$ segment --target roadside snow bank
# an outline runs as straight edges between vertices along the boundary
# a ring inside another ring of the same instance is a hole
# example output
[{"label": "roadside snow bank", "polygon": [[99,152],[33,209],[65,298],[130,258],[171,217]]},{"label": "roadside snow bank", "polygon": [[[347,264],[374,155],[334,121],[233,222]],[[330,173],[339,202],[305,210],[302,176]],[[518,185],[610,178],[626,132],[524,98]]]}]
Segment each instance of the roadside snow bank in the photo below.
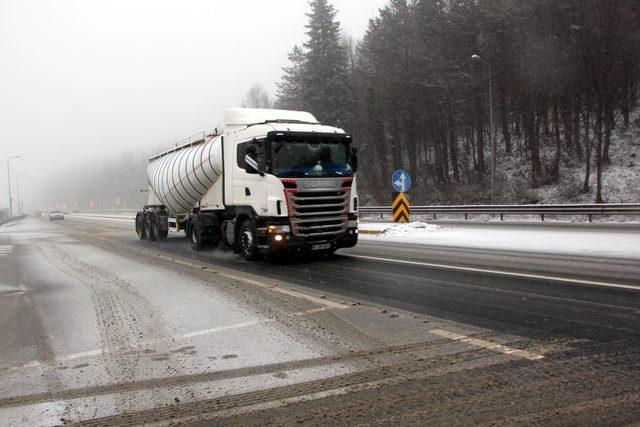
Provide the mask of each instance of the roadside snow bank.
[{"label": "roadside snow bank", "polygon": [[[640,260],[640,231],[632,229],[626,230],[575,229],[551,226],[547,229],[533,229],[526,227],[500,228],[479,224],[461,226],[449,225],[445,227],[418,222],[399,225],[360,222],[361,231],[359,239],[369,242],[409,243],[430,246],[441,246],[491,250],[512,251],[585,256],[605,257]],[[380,232],[378,234],[366,234],[366,231]]]},{"label": "roadside snow bank", "polygon": [[438,231],[443,230],[443,227],[437,225],[420,222],[410,222],[412,223],[398,224],[393,224],[380,231],[379,237],[427,237],[431,234]]}]

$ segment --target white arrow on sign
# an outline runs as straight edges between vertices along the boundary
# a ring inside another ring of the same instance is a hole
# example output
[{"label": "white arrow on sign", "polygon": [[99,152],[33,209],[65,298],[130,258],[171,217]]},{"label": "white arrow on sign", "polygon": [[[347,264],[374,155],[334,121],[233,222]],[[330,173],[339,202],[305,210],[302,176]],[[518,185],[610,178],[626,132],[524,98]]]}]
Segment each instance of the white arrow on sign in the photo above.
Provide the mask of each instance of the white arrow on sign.
[{"label": "white arrow on sign", "polygon": [[400,192],[405,192],[406,186],[406,175],[403,173],[402,173],[397,181],[395,181],[395,184],[401,188],[403,190]]}]

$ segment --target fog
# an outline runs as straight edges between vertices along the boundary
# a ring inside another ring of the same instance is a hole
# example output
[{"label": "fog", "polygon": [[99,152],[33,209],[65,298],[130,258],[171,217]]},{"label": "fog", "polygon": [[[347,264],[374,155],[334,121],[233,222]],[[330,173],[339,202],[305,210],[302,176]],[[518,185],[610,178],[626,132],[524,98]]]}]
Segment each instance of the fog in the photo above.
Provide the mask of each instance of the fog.
[{"label": "fog", "polygon": [[[8,206],[6,157],[20,154],[20,159],[11,161],[13,196],[15,200],[15,173],[26,170],[20,179],[20,192],[28,211],[44,204],[41,185],[68,168],[98,163],[102,157],[115,157],[128,150],[141,156],[154,148],[220,125],[225,108],[239,105],[243,96],[252,84],[259,82],[273,95],[291,47],[303,42],[308,4],[305,0],[260,1],[196,0],[177,2],[150,0],[122,1],[0,0],[0,206]],[[365,31],[368,21],[387,0],[333,0],[344,32],[359,39]]]}]

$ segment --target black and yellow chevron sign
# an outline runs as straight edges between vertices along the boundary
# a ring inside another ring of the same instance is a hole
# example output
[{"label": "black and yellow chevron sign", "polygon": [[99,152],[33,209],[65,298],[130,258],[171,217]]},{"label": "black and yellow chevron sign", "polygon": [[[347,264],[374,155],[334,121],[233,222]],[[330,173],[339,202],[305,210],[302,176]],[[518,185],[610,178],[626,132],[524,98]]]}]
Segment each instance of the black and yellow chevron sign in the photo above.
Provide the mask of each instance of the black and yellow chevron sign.
[{"label": "black and yellow chevron sign", "polygon": [[409,222],[410,218],[410,203],[405,193],[398,193],[392,204],[392,217],[395,222],[404,223]]}]

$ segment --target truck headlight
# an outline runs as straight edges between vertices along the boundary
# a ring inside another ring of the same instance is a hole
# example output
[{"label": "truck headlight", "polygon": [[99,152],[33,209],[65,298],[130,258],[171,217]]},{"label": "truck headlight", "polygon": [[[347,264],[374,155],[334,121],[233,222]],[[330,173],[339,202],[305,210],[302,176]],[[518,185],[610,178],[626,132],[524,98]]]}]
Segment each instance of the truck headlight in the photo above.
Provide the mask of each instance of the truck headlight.
[{"label": "truck headlight", "polygon": [[291,228],[290,225],[269,225],[267,229],[268,233],[271,234],[286,234],[291,232]]}]

